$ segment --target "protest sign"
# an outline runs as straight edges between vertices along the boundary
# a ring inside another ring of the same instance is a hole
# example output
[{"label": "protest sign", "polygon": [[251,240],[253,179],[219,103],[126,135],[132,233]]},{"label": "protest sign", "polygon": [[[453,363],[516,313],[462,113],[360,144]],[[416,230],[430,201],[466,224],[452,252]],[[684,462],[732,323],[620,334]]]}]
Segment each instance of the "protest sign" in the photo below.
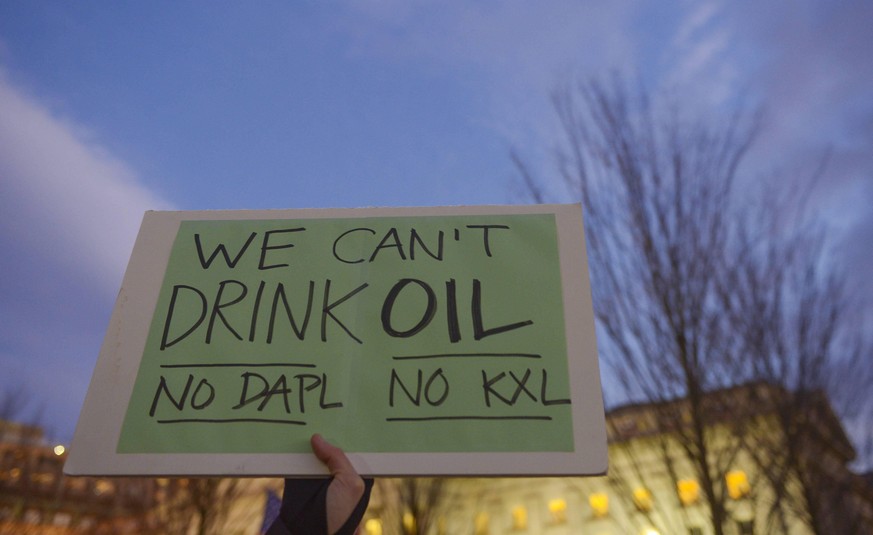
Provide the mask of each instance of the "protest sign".
[{"label": "protest sign", "polygon": [[316,431],[346,450],[360,472],[372,475],[597,474],[606,469],[606,440],[580,209],[577,205],[245,211],[150,212],[145,215],[79,421],[66,469],[71,474],[307,475],[325,471],[310,453],[309,438]]}]

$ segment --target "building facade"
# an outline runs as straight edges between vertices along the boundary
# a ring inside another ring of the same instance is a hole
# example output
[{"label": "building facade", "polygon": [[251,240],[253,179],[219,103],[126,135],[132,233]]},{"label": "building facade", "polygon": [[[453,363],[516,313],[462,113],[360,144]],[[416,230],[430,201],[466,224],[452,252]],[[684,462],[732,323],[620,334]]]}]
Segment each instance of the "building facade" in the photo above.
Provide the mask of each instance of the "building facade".
[{"label": "building facade", "polygon": [[[362,527],[366,535],[440,534],[455,535],[589,534],[594,535],[713,535],[710,501],[700,475],[677,435],[687,418],[685,401],[662,404],[638,404],[616,408],[607,414],[609,474],[601,477],[495,478],[462,478],[435,480],[379,480]],[[709,488],[716,488],[724,511],[724,535],[786,533],[801,535],[821,533],[873,534],[873,494],[869,479],[855,475],[848,467],[855,453],[826,400],[819,396],[801,407],[803,433],[784,429],[789,421],[780,417],[780,409],[787,393],[772,386],[757,384],[719,393],[706,429],[713,466]],[[68,477],[63,475],[64,449],[47,444],[39,427],[0,421],[0,534],[203,533],[254,535],[260,533],[270,497],[281,496],[281,479],[232,480]]]},{"label": "building facade", "polygon": [[9,534],[29,533],[62,534],[87,533],[139,533],[154,532],[155,527],[150,512],[161,496],[156,480],[142,478],[71,478],[63,475],[63,466],[66,454],[64,446],[47,444],[40,428],[0,420],[0,533]]},{"label": "building facade", "polygon": [[67,477],[62,473],[66,454],[64,446],[48,444],[40,427],[0,420],[0,535],[45,535],[161,534],[258,535],[262,526],[268,492],[281,496],[281,479],[232,479],[121,477]]},{"label": "building facade", "polygon": [[[608,476],[581,478],[477,478],[452,480],[443,493],[438,515],[424,534],[501,535],[537,534],[560,535],[580,534],[603,535],[713,535],[711,511],[700,474],[678,438],[677,424],[688,421],[683,400],[664,404],[638,404],[616,408],[607,414],[610,468]],[[839,423],[822,397],[801,412],[811,432],[791,437],[797,442],[795,465],[785,464],[787,457],[778,450],[786,445],[778,412],[786,392],[767,384],[753,384],[713,394],[704,402],[715,404],[706,430],[709,444],[715,447],[709,455],[713,465],[711,487],[721,493],[716,498],[724,509],[723,533],[727,535],[840,533],[873,534],[873,494],[868,482],[848,469],[854,452]],[[406,522],[397,522],[397,500],[375,496],[365,522],[366,535],[390,535],[415,532],[416,520],[406,511]]]}]

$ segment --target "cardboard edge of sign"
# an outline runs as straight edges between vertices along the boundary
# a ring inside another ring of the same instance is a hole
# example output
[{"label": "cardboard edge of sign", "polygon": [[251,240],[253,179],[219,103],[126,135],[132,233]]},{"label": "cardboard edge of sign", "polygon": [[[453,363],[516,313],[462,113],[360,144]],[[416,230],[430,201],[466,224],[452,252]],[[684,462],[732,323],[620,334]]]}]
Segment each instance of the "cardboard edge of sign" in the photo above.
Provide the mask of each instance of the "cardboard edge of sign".
[{"label": "cardboard edge of sign", "polygon": [[593,476],[606,474],[608,468],[606,433],[581,206],[577,204],[329,209],[177,211],[173,212],[146,212],[119,292],[79,418],[64,469],[65,474],[73,476],[157,476],[302,477],[327,475],[325,467],[311,454],[121,454],[116,452],[120,431],[146,342],[147,332],[156,304],[164,273],[155,266],[166,266],[180,222],[187,220],[219,220],[292,219],[542,214],[555,214],[557,225],[571,391],[574,450],[570,452],[380,453],[347,451],[348,456],[360,474],[368,476]]}]

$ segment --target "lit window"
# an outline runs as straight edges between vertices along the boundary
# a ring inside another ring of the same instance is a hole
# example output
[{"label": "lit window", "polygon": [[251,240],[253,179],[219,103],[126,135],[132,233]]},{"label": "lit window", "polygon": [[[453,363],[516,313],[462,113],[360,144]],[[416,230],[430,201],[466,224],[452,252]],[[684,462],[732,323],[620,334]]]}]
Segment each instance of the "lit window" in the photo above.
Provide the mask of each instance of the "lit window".
[{"label": "lit window", "polygon": [[516,506],[512,511],[512,528],[515,530],[526,530],[528,527],[528,520],[527,509],[523,506]]},{"label": "lit window", "polygon": [[411,535],[417,533],[417,523],[415,517],[411,513],[407,511],[403,516],[403,525],[406,533]]},{"label": "lit window", "polygon": [[114,487],[113,483],[107,480],[98,480],[95,485],[94,490],[94,494],[98,495],[102,495],[110,493],[114,491]]},{"label": "lit window", "polygon": [[365,531],[367,535],[382,535],[382,523],[380,519],[372,518],[367,520],[364,526]]},{"label": "lit window", "polygon": [[43,472],[32,475],[32,480],[36,483],[43,486],[49,486],[54,482],[55,478],[54,474],[50,472]]},{"label": "lit window", "polygon": [[596,493],[589,496],[589,503],[592,509],[593,515],[596,517],[604,517],[608,515],[609,509],[609,503],[608,496],[604,493]]},{"label": "lit window", "polygon": [[686,506],[694,504],[699,500],[700,492],[700,487],[696,480],[690,479],[686,479],[677,481],[677,493],[682,504]]},{"label": "lit window", "polygon": [[479,512],[476,516],[474,520],[474,531],[475,535],[488,535],[489,531],[489,527],[490,521],[488,514],[484,512]]},{"label": "lit window", "polygon": [[66,450],[64,446],[59,444],[60,445],[56,445],[53,449],[54,454],[57,456],[62,456],[65,452]]},{"label": "lit window", "polygon": [[741,470],[735,470],[727,473],[725,477],[729,495],[733,499],[740,499],[748,495],[751,489],[745,472]]},{"label": "lit window", "polygon": [[633,491],[633,501],[635,506],[639,511],[644,512],[652,511],[652,496],[648,489],[640,487]]},{"label": "lit window", "polygon": [[563,499],[554,499],[548,502],[548,507],[551,517],[552,522],[555,524],[563,524],[567,522],[567,515],[566,511],[567,507],[567,502]]}]

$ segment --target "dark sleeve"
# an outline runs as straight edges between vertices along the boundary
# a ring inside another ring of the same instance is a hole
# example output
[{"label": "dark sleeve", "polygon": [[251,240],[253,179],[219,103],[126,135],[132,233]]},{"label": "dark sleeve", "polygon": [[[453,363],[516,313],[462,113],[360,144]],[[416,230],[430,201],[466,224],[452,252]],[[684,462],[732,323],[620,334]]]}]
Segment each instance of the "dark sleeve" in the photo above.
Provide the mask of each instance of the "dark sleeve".
[{"label": "dark sleeve", "polygon": [[[267,535],[327,535],[327,519],[326,504],[327,490],[332,479],[286,479],[281,507],[279,516],[267,531]],[[360,523],[368,504],[373,483],[373,479],[364,479],[365,483],[364,493],[351,515],[336,535],[354,535],[355,530]]]}]

